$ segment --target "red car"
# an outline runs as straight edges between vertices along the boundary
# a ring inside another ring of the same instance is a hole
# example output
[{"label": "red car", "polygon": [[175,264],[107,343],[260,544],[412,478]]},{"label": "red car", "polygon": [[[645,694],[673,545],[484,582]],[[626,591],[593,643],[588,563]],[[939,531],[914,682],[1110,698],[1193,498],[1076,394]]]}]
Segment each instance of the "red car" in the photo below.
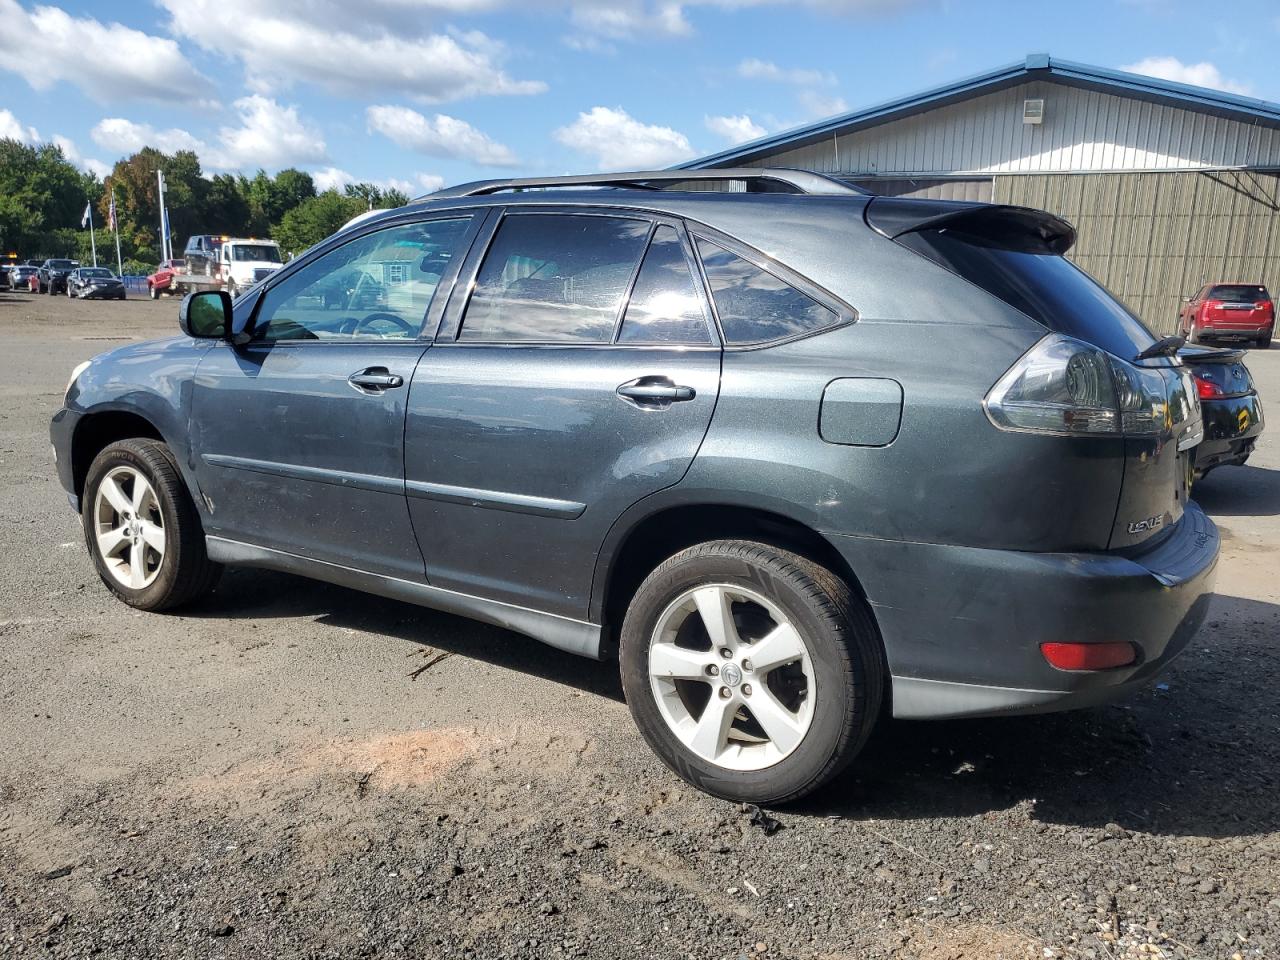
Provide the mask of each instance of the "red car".
[{"label": "red car", "polygon": [[173,275],[185,267],[185,259],[171,259],[162,262],[157,268],[155,272],[147,277],[147,285],[151,299],[158,299],[161,294],[170,288]]},{"label": "red car", "polygon": [[1194,297],[1184,299],[1180,314],[1180,331],[1192,343],[1201,343],[1209,339],[1233,339],[1250,340],[1263,349],[1270,347],[1275,323],[1274,305],[1265,286],[1259,284],[1237,283],[1206,284]]}]

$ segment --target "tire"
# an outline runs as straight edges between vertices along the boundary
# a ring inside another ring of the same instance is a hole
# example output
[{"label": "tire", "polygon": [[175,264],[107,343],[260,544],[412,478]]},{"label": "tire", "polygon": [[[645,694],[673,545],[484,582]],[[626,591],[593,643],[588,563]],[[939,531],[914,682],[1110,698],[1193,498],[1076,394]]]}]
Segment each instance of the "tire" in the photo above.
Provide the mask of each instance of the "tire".
[{"label": "tire", "polygon": [[1203,344],[1206,342],[1203,334],[1194,322],[1193,322],[1190,328],[1188,339],[1191,344]]},{"label": "tire", "polygon": [[1265,336],[1260,338],[1255,341],[1256,345],[1259,349],[1269,350],[1272,344],[1273,334],[1270,333]]},{"label": "tire", "polygon": [[[660,565],[643,582],[632,599],[623,622],[619,652],[622,683],[632,715],[647,743],[680,778],[718,798],[769,805],[795,801],[831,780],[858,755],[879,715],[886,677],[881,640],[866,607],[837,575],[798,555],[761,543],[736,540],[708,541],[680,552]],[[803,651],[801,658],[763,671],[750,661],[752,650],[764,655],[761,638],[781,625],[780,616],[793,628],[791,647]],[[716,658],[716,646],[702,616],[702,597],[723,598],[708,602],[710,608],[733,611],[730,642],[738,646],[730,658]],[[712,731],[705,711],[719,703],[728,725],[701,742],[719,744],[709,752],[695,749],[699,741],[689,724]],[[654,677],[649,670],[654,649],[674,650],[676,679]],[[756,717],[757,709],[774,717],[773,729],[784,729],[786,738],[774,737]],[[713,663],[721,665],[712,680],[703,676]],[[788,724],[779,728],[777,710],[781,706]]]},{"label": "tire", "polygon": [[[171,453],[163,443],[150,439],[137,438],[114,442],[99,453],[88,470],[82,502],[82,525],[89,553],[105,586],[126,604],[142,610],[159,611],[178,607],[212,591],[223,569],[207,557],[201,520]],[[138,504],[136,478],[140,475],[152,491],[142,499],[141,509],[128,511],[146,527],[159,527],[163,536],[163,552],[158,554],[150,545],[154,542],[144,532],[133,538],[117,537],[123,549],[106,551],[100,546],[99,531],[125,530],[128,514],[111,507],[112,495],[98,496],[107,481],[114,485],[116,502],[132,508]],[[141,573],[135,581],[131,563],[125,571],[120,567],[136,556],[144,559],[137,565]]]},{"label": "tire", "polygon": [[158,300],[160,295],[158,289],[153,285],[149,285],[149,291],[150,299],[154,300]]}]

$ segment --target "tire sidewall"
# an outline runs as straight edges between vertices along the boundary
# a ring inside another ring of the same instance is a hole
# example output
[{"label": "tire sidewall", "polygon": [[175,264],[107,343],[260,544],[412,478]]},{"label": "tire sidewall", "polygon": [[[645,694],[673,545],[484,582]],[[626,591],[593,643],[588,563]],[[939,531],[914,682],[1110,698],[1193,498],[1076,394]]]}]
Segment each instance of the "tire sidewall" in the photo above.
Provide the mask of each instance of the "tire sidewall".
[{"label": "tire sidewall", "polygon": [[[847,680],[848,664],[840,649],[841,640],[833,626],[801,596],[794,580],[744,558],[724,555],[700,555],[660,570],[643,583],[625,617],[620,646],[621,671],[626,698],[641,732],[652,748],[677,774],[710,793],[734,799],[768,803],[802,791],[828,768],[835,753],[840,750],[854,689]],[[648,667],[650,639],[658,618],[677,597],[696,585],[714,583],[743,587],[764,595],[790,618],[805,642],[813,668],[815,689],[812,722],[802,742],[783,761],[756,771],[732,771],[711,763],[693,754],[671,731],[661,713],[652,692]]]},{"label": "tire sidewall", "polygon": [[[131,606],[148,609],[161,605],[173,589],[181,561],[177,509],[157,475],[150,458],[123,444],[112,444],[93,461],[86,478],[82,508],[82,524],[87,548],[101,579],[110,590]],[[110,471],[121,466],[132,466],[145,476],[155,492],[164,526],[166,542],[160,569],[153,583],[141,589],[130,588],[118,582],[107,567],[96,542],[96,505],[97,493],[102,480]]]}]

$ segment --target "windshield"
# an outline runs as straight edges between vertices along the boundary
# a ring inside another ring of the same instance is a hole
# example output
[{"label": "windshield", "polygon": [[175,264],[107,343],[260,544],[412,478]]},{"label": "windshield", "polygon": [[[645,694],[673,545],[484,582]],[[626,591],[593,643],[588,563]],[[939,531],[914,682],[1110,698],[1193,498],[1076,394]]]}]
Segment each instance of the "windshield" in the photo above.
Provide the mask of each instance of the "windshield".
[{"label": "windshield", "polygon": [[49,267],[52,269],[65,269],[73,267],[77,264],[75,261],[63,259],[55,259],[49,261]]},{"label": "windshield", "polygon": [[1094,344],[1122,359],[1131,359],[1157,340],[1147,327],[1103,286],[1059,254],[1019,252],[955,230],[927,230],[902,236],[898,241],[947,268],[1054,331]]},{"label": "windshield", "polygon": [[1265,287],[1260,285],[1233,284],[1214,286],[1205,299],[1236,303],[1254,303],[1268,299],[1268,295]]},{"label": "windshield", "polygon": [[80,270],[81,277],[92,278],[112,278],[113,274],[108,270],[104,268],[84,268]]},{"label": "windshield", "polygon": [[231,247],[231,258],[235,261],[253,261],[277,263],[282,263],[280,250],[273,244],[237,244]]}]

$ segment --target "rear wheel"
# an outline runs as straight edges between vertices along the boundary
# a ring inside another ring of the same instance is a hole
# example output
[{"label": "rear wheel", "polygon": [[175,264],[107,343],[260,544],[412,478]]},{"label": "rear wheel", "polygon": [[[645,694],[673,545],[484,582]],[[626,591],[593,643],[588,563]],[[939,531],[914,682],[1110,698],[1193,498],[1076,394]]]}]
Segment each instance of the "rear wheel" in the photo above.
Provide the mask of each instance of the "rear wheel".
[{"label": "rear wheel", "polygon": [[143,610],[155,611],[174,608],[212,590],[222,568],[208,559],[200,518],[169,450],[163,443],[149,439],[130,439],[110,444],[95,458],[88,472],[82,503],[82,523],[87,545],[103,583],[125,603]]},{"label": "rear wheel", "polygon": [[1203,344],[1205,340],[1203,333],[1199,330],[1198,326],[1193,322],[1191,325],[1188,338],[1189,342],[1196,344]]},{"label": "rear wheel", "polygon": [[688,782],[713,795],[740,801],[779,803],[795,800],[829,781],[855,757],[877,720],[885,680],[879,638],[867,610],[838,576],[802,557],[768,545],[744,541],[713,541],[688,548],[660,565],[640,586],[627,611],[621,637],[621,673],[628,704],[643,736],[663,761]]},{"label": "rear wheel", "polygon": [[1273,337],[1273,333],[1269,333],[1266,335],[1256,340],[1255,343],[1259,349],[1270,349]]}]

